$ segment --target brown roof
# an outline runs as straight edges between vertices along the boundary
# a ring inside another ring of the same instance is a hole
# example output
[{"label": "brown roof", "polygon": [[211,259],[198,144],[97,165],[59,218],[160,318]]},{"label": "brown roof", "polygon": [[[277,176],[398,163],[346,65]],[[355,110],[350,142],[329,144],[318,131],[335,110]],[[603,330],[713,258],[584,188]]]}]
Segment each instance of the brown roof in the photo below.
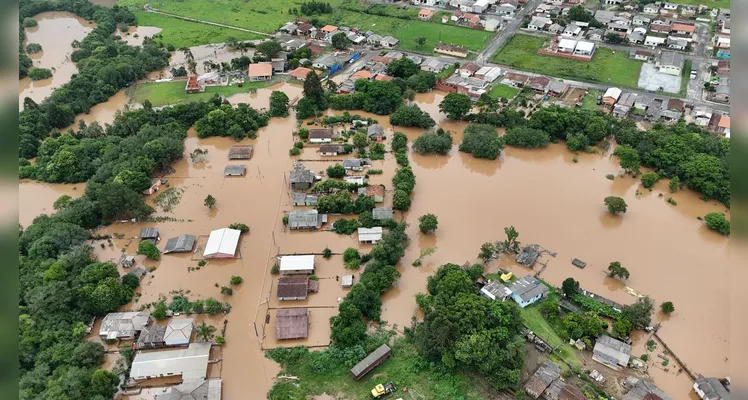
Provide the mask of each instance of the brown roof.
[{"label": "brown roof", "polygon": [[683,101],[679,99],[673,98],[668,101],[667,108],[669,110],[676,110],[681,112],[683,111],[684,107]]},{"label": "brown roof", "polygon": [[472,23],[479,23],[480,19],[480,17],[479,16],[474,14],[466,13],[464,16],[465,19]]},{"label": "brown roof", "polygon": [[359,70],[351,76],[351,79],[355,80],[360,79],[370,79],[374,77],[372,73],[367,70]]},{"label": "brown roof", "polygon": [[480,68],[479,66],[472,62],[467,62],[460,67],[461,70],[464,70],[462,69],[469,71],[473,73],[477,72]]},{"label": "brown roof", "polygon": [[300,298],[306,298],[308,291],[308,286],[309,280],[306,276],[303,277],[284,277],[279,279],[277,290],[277,298],[287,298],[291,297]]},{"label": "brown roof", "polygon": [[305,79],[308,74],[308,73],[312,71],[312,69],[307,68],[303,67],[299,67],[295,69],[289,74],[289,75],[294,78],[301,79]]},{"label": "brown roof", "polygon": [[518,82],[525,83],[530,79],[528,76],[522,74],[512,73],[510,72],[505,74],[505,79]]},{"label": "brown roof", "polygon": [[377,196],[384,197],[385,193],[384,186],[380,185],[371,185],[366,187],[366,196],[368,196],[372,197]]},{"label": "brown roof", "polygon": [[230,147],[229,152],[229,159],[235,158],[244,159],[248,159],[252,156],[253,147],[250,145],[236,145]]},{"label": "brown roof", "polygon": [[454,52],[458,52],[466,54],[468,53],[468,49],[459,46],[451,45],[443,43],[438,43],[435,45],[435,49],[438,49],[446,51]]},{"label": "brown roof", "polygon": [[645,50],[636,50],[635,53],[637,55],[650,56],[654,53],[653,52]]},{"label": "brown roof", "polygon": [[547,87],[547,86],[550,82],[549,78],[542,76],[538,76],[533,78],[530,80],[530,86],[534,87],[543,88]]},{"label": "brown roof", "polygon": [[195,90],[200,89],[200,85],[198,83],[198,77],[196,76],[191,76],[189,77],[188,78],[188,82],[186,88],[186,90]]},{"label": "brown roof", "polygon": [[311,139],[315,139],[332,138],[333,134],[333,133],[332,129],[311,129],[308,136]]},{"label": "brown roof", "polygon": [[389,64],[392,60],[393,59],[384,56],[380,56],[378,55],[373,58],[373,62],[377,62],[385,64]]},{"label": "brown roof", "polygon": [[336,152],[341,153],[345,150],[343,145],[335,144],[323,144],[319,146],[319,151],[322,152]]},{"label": "brown roof", "polygon": [[378,74],[375,79],[375,80],[380,81],[392,81],[394,78],[391,76],[386,75],[382,74]]},{"label": "brown roof", "polygon": [[730,127],[730,117],[726,115],[723,115],[719,121],[718,123],[718,127],[723,128],[729,129]]},{"label": "brown roof", "polygon": [[336,26],[330,25],[326,25],[320,29],[320,31],[328,33],[333,32],[338,30],[338,27]]},{"label": "brown roof", "polygon": [[433,11],[429,9],[423,8],[419,11],[419,16],[429,16],[429,17],[433,15]]},{"label": "brown roof", "polygon": [[717,64],[718,69],[723,70],[730,70],[730,61],[728,60],[719,60]]},{"label": "brown roof", "polygon": [[305,23],[301,23],[303,24],[298,25],[297,30],[298,31],[302,33],[307,33],[310,31],[313,26],[311,24]]},{"label": "brown roof", "polygon": [[693,32],[695,31],[695,25],[680,23],[673,23],[672,26],[672,30],[680,31]]},{"label": "brown roof", "polygon": [[670,32],[672,28],[671,27],[670,25],[662,25],[656,24],[652,24],[650,25],[650,29],[651,31],[664,32]]},{"label": "brown roof", "polygon": [[255,63],[249,65],[248,74],[251,78],[252,77],[272,76],[272,63]]},{"label": "brown roof", "polygon": [[307,308],[294,308],[292,309],[278,309],[276,316],[276,339],[280,340],[287,339],[291,339],[306,338],[308,335],[308,312]]}]

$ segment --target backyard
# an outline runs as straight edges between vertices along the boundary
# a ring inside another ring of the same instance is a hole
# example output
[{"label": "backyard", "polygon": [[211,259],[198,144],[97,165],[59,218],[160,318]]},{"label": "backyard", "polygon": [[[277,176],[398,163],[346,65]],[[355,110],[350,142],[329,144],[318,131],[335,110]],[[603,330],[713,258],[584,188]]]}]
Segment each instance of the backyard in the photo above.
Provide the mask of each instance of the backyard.
[{"label": "backyard", "polygon": [[488,95],[495,99],[503,98],[507,99],[511,99],[518,94],[520,90],[513,87],[501,84],[498,84],[489,91]]},{"label": "backyard", "polygon": [[143,11],[134,11],[139,26],[154,26],[164,29],[160,32],[161,40],[164,44],[171,44],[178,48],[188,47],[206,44],[218,43],[222,43],[226,41],[226,37],[232,36],[239,40],[251,40],[260,39],[263,37],[256,34],[204,24],[186,21],[171,17]]},{"label": "backyard", "polygon": [[517,69],[558,77],[594,83],[607,84],[624,87],[636,88],[642,62],[629,59],[626,52],[615,52],[606,48],[597,48],[591,62],[585,62],[550,56],[536,54],[546,39],[527,35],[513,35],[494,57],[492,61],[496,63],[510,66]]},{"label": "backyard", "polygon": [[137,86],[133,98],[133,102],[141,103],[148,99],[153,107],[157,107],[179,103],[206,100],[217,94],[224,96],[230,96],[234,94],[247,92],[251,90],[265,87],[270,84],[267,82],[245,82],[243,87],[234,86],[207,86],[204,92],[187,94],[185,90],[186,81],[182,80],[177,81],[157,83],[142,83]]}]

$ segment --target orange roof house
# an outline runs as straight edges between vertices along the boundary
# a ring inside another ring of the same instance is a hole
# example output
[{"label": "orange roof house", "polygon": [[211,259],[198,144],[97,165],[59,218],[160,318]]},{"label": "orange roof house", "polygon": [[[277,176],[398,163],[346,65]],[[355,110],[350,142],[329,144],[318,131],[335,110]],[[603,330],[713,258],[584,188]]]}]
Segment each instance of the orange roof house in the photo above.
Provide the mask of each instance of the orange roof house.
[{"label": "orange roof house", "polygon": [[433,12],[433,11],[429,9],[424,8],[419,11],[418,18],[422,20],[428,20],[432,18],[434,13]]},{"label": "orange roof house", "polygon": [[377,81],[392,81],[394,78],[391,76],[386,75],[382,74],[378,74],[375,79]]},{"label": "orange roof house", "polygon": [[723,115],[719,121],[718,124],[718,128],[726,129],[730,129],[730,117],[725,115]]},{"label": "orange roof house", "polygon": [[198,82],[198,77],[195,75],[191,76],[189,76],[187,82],[185,89],[186,93],[193,93],[205,91],[202,85]]},{"label": "orange roof house", "polygon": [[272,78],[273,69],[271,63],[256,63],[249,65],[248,72],[249,79],[255,81],[264,80],[268,80]]},{"label": "orange roof house", "polygon": [[304,81],[306,78],[309,72],[314,71],[319,75],[320,71],[313,70],[309,68],[301,67],[299,67],[295,69],[289,74],[291,78],[295,80]]},{"label": "orange roof house", "polygon": [[319,30],[321,31],[328,34],[334,32],[338,30],[338,27],[336,26],[331,25],[327,25],[323,27]]},{"label": "orange roof house", "polygon": [[372,73],[367,70],[359,70],[358,72],[354,73],[351,77],[352,80],[365,79],[369,80],[373,78],[374,76]]},{"label": "orange roof house", "polygon": [[672,32],[673,31],[682,32],[687,32],[691,33],[695,32],[695,25],[689,24],[677,23],[673,23],[671,27]]}]

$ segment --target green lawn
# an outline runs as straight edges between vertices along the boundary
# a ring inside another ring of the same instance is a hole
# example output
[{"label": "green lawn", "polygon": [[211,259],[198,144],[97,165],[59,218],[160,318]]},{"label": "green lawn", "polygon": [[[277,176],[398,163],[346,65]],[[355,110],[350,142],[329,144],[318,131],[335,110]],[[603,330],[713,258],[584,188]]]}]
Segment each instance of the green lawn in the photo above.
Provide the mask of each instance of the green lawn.
[{"label": "green lawn", "polygon": [[[359,381],[354,381],[350,375],[349,368],[339,363],[326,360],[328,371],[316,371],[311,367],[315,364],[312,359],[318,356],[311,353],[306,354],[298,360],[287,365],[279,375],[289,375],[298,377],[298,387],[286,387],[285,396],[278,392],[276,398],[307,398],[311,395],[318,395],[324,393],[345,393],[347,399],[371,399],[370,391],[377,384],[393,381],[399,391],[406,387],[412,392],[417,393],[419,399],[451,399],[474,400],[485,398],[481,390],[487,391],[486,384],[475,377],[470,377],[457,373],[441,373],[431,370],[427,362],[421,358],[413,344],[402,338],[398,338],[392,346],[392,356],[374,369]],[[387,399],[396,399],[399,395],[394,394]],[[405,398],[410,396],[399,396]]]},{"label": "green lawn", "polygon": [[713,8],[730,8],[730,0],[669,0],[673,3],[691,5],[704,5]]},{"label": "green lawn", "polygon": [[[344,10],[339,10],[331,15],[324,15],[319,18],[337,26],[346,26],[365,31],[370,30],[381,35],[390,35],[400,40],[398,47],[405,50],[410,50],[428,53],[432,53],[434,46],[440,39],[444,42],[465,47],[473,51],[478,51],[484,47],[494,33],[432,22],[405,20]],[[426,37],[426,42],[422,47],[418,47],[415,42],[416,37]]]},{"label": "green lawn", "polygon": [[228,36],[232,36],[240,40],[248,40],[261,39],[262,36],[246,32],[209,25],[186,21],[175,18],[143,11],[135,11],[138,25],[143,26],[155,26],[164,29],[160,34],[163,44],[172,44],[177,48],[188,47],[206,44],[225,42]]},{"label": "green lawn", "polygon": [[582,98],[582,108],[589,110],[595,110],[598,108],[597,101],[597,97],[602,94],[598,91],[593,89],[589,89],[588,94]]},{"label": "green lawn", "polygon": [[233,86],[207,87],[204,92],[188,94],[184,91],[186,83],[183,79],[179,81],[157,83],[145,83],[139,84],[136,88],[133,100],[137,103],[141,103],[148,99],[154,107],[194,101],[207,100],[217,93],[223,96],[229,96],[234,94],[247,92],[251,89],[263,88],[267,86],[269,82],[255,82],[245,83],[243,87]]},{"label": "green lawn", "polygon": [[519,93],[519,89],[509,86],[501,84],[497,84],[497,85],[489,91],[489,96],[496,99],[503,98],[507,99],[511,99]]},{"label": "green lawn", "polygon": [[681,85],[679,93],[679,97],[685,98],[687,95],[687,87],[690,80],[690,74],[692,67],[692,60],[686,60],[683,67],[681,77]]},{"label": "green lawn", "polygon": [[595,83],[608,84],[623,87],[636,88],[641,67],[643,62],[629,59],[628,52],[618,52],[614,54],[610,49],[598,47],[591,62],[584,62],[549,56],[539,55],[535,52],[540,49],[546,39],[532,36],[518,34],[511,37],[498,53],[493,58],[493,62],[510,66],[517,69],[563,78]]}]

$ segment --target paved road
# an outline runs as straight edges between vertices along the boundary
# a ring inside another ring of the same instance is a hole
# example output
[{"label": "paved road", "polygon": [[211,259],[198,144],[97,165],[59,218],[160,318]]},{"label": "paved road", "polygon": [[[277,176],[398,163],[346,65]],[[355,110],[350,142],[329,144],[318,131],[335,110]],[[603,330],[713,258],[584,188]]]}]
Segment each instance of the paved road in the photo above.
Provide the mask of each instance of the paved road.
[{"label": "paved road", "polygon": [[144,5],[144,10],[148,12],[159,14],[183,20],[193,22],[216,26],[251,33],[269,37],[275,36],[274,35],[263,32],[252,30],[247,29],[235,26],[191,18],[165,12],[159,10],[151,7],[149,3]]},{"label": "paved road", "polygon": [[476,63],[483,66],[501,47],[510,37],[514,35],[519,28],[523,20],[525,15],[527,15],[539,5],[543,0],[529,0],[523,7],[505,27],[493,40],[476,58]]}]

